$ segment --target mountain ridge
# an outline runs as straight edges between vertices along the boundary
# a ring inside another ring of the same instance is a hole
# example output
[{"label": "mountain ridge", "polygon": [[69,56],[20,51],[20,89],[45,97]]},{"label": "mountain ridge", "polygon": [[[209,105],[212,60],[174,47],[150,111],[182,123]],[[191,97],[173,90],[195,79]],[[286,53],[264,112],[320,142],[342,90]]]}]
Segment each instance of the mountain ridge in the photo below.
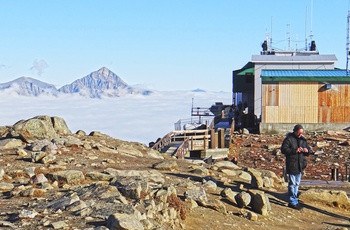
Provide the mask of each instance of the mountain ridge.
[{"label": "mountain ridge", "polygon": [[22,96],[38,96],[43,94],[48,95],[56,96],[64,94],[77,94],[84,97],[96,98],[109,97],[118,97],[129,94],[137,94],[148,95],[153,92],[149,90],[137,89],[128,85],[121,78],[106,67],[103,67],[98,70],[94,71],[82,78],[76,80],[69,84],[63,86],[58,89],[53,85],[33,78],[23,76],[12,81],[0,84],[0,92],[14,92]]},{"label": "mountain ridge", "polygon": [[7,92],[11,91],[23,96],[38,96],[42,94],[58,96],[59,92],[55,86],[51,84],[43,82],[39,80],[33,78],[27,77],[22,76],[22,77],[16,79],[12,81],[0,84],[0,91]]}]

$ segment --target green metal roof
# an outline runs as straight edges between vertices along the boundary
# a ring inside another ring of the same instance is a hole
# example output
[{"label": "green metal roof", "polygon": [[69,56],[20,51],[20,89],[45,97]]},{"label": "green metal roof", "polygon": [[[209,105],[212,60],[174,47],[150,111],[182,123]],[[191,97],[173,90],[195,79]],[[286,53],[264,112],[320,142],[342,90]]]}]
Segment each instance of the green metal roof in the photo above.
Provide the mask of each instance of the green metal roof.
[{"label": "green metal roof", "polygon": [[251,74],[254,75],[254,67],[250,68],[249,68],[242,71],[236,74],[236,75],[241,76],[243,76],[247,74]]}]

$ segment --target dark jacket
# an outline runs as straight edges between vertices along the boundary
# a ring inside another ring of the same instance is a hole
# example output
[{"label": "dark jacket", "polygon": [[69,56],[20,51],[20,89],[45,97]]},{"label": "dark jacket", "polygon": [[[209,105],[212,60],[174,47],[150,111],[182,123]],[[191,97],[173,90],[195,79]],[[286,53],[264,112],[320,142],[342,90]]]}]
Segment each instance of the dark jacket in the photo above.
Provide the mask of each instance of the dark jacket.
[{"label": "dark jacket", "polygon": [[[308,144],[306,139],[302,136],[303,137],[299,138],[293,133],[289,133],[285,139],[284,140],[281,147],[281,151],[286,157],[286,173],[289,174],[296,174],[302,172],[306,168],[307,164],[307,160],[305,157],[312,153],[312,150]],[[306,148],[308,149],[308,153],[297,153],[296,151],[298,147]]]}]

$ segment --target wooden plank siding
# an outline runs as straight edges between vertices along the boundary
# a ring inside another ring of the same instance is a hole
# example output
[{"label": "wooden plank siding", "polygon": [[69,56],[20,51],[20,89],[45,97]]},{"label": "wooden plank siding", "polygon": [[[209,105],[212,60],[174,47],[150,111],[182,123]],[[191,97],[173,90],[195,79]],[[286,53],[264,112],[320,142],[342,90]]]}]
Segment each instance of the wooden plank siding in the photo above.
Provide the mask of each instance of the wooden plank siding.
[{"label": "wooden plank siding", "polygon": [[262,122],[265,123],[346,123],[350,122],[350,84],[343,83],[331,84],[331,89],[327,89],[324,87],[325,83],[309,82],[281,82],[277,83],[262,84]]},{"label": "wooden plank siding", "polygon": [[349,90],[350,85],[346,84],[331,84],[331,89],[327,90],[324,89],[324,84],[319,84],[319,122],[330,123],[345,123],[350,122],[350,99]]}]

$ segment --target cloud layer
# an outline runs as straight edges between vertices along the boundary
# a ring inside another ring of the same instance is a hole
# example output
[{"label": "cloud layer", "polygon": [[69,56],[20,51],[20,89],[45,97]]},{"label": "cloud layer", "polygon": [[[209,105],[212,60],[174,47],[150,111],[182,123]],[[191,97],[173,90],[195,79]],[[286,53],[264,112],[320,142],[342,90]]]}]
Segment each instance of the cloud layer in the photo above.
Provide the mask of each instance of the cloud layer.
[{"label": "cloud layer", "polygon": [[2,108],[0,112],[1,120],[0,126],[11,125],[22,119],[28,119],[35,116],[40,115],[58,116],[63,118],[72,132],[79,130],[83,130],[88,133],[92,131],[100,131],[115,138],[127,141],[134,141],[146,144],[163,136],[174,129],[174,123],[181,119],[189,119],[191,114],[192,98],[194,107],[199,107],[208,108],[216,102],[231,103],[231,93],[227,92],[204,92],[174,91],[172,92],[155,92],[154,94],[146,96],[142,95],[132,95],[114,98],[94,99],[70,96],[52,97],[45,96],[39,97],[27,97],[5,94],[7,95],[0,95],[0,101]]}]

